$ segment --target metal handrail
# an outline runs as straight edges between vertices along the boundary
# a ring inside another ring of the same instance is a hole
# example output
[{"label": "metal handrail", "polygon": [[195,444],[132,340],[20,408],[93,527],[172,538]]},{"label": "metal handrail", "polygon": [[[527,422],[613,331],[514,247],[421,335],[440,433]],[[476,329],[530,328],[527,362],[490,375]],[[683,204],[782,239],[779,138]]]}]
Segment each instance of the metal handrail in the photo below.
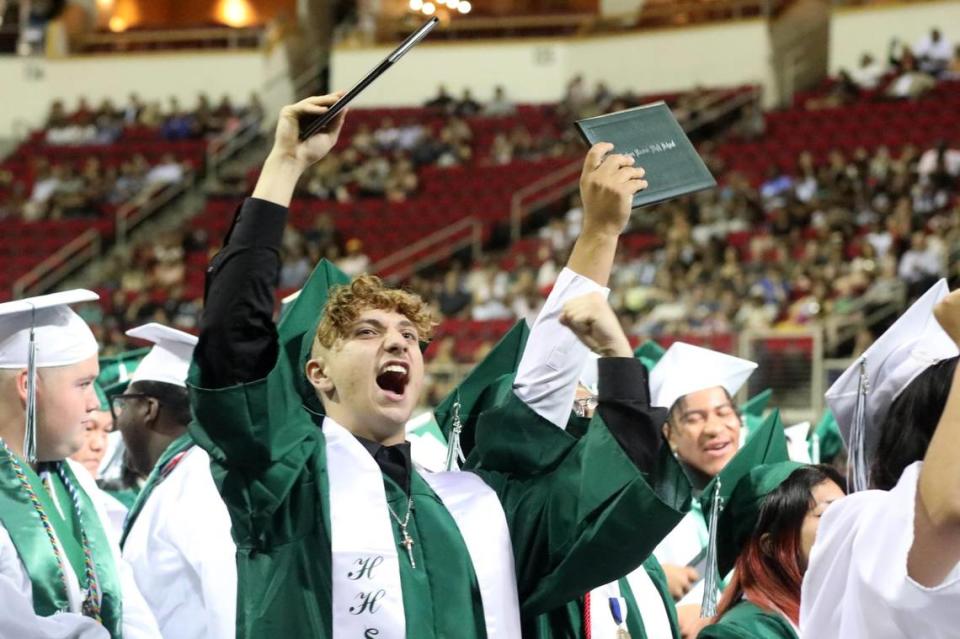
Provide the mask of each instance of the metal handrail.
[{"label": "metal handrail", "polygon": [[[469,31],[480,31],[503,32],[515,29],[534,28],[540,29],[574,27],[581,30],[595,23],[598,18],[593,14],[577,14],[541,15],[527,15],[496,17],[480,17],[458,18],[439,24],[439,29],[446,32]],[[377,26],[377,33],[389,39],[408,34],[415,28],[414,21],[406,21],[402,18],[391,17],[381,19]]]},{"label": "metal handrail", "polygon": [[483,226],[474,216],[468,216],[425,237],[410,245],[383,258],[372,265],[370,271],[374,273],[382,273],[393,266],[402,262],[440,242],[441,242],[467,228]]},{"label": "metal handrail", "polygon": [[388,281],[395,284],[404,280],[414,273],[452,255],[464,247],[471,246],[473,259],[478,259],[482,252],[482,235],[483,225],[477,220],[471,227],[469,235],[452,243],[447,243],[432,253],[412,262],[401,269],[387,276]]},{"label": "metal handrail", "polygon": [[[755,15],[763,17],[774,15],[791,0],[681,0],[666,2],[646,2],[640,10],[608,15],[599,15],[591,13],[501,16],[458,16],[440,25],[442,32],[454,34],[458,32],[510,34],[530,28],[541,34],[544,29],[562,29],[575,28],[577,34],[622,32],[626,23],[641,29],[666,24],[689,24],[690,16],[710,15],[709,21],[739,19],[746,15]],[[381,38],[389,40],[409,34],[415,27],[414,22],[395,17],[379,20],[376,31]],[[716,17],[717,12],[725,12],[724,18]],[[657,21],[658,25],[643,24],[650,21]]]},{"label": "metal handrail", "polygon": [[223,133],[211,141],[208,145],[206,155],[206,166],[208,172],[217,175],[219,169],[222,164],[237,154],[259,136],[262,122],[262,118],[250,115],[237,128]]},{"label": "metal handrail", "polygon": [[88,228],[78,236],[46,258],[35,267],[15,281],[13,287],[13,298],[19,298],[41,291],[61,280],[65,273],[71,272],[77,268],[83,259],[91,259],[99,254],[101,239],[100,233],[95,228]]},{"label": "metal handrail", "polygon": [[293,78],[292,83],[296,99],[308,98],[311,92],[307,89],[317,78],[325,66],[329,64],[329,54],[319,54],[312,64]]},{"label": "metal handrail", "polygon": [[[511,231],[511,238],[514,242],[521,237],[523,221],[533,208],[529,204],[525,205],[524,200],[529,196],[547,187],[552,187],[564,180],[576,179],[576,175],[579,171],[582,163],[577,160],[554,171],[515,192],[511,199],[511,213],[510,217]],[[568,188],[571,182],[566,182],[561,188]],[[540,204],[542,199],[535,202]]]},{"label": "metal handrail", "polygon": [[732,95],[725,95],[719,91],[704,109],[699,110],[696,117],[688,119],[682,123],[684,130],[689,134],[706,125],[711,123],[735,110],[760,99],[762,88],[758,86],[752,86],[749,91],[738,92]]},{"label": "metal handrail", "polygon": [[[897,281],[900,285],[896,291],[894,298],[878,306],[873,312],[854,324],[837,329],[834,340],[827,342],[827,346],[831,351],[844,342],[855,337],[856,333],[862,328],[871,328],[886,318],[896,314],[905,308],[907,300],[907,286],[901,281]],[[855,299],[851,305],[851,312],[858,313],[872,303],[869,299],[864,299],[862,296]]]},{"label": "metal handrail", "polygon": [[184,193],[196,183],[197,175],[196,171],[190,170],[185,174],[183,179],[175,184],[168,185],[160,190],[153,193],[150,198],[141,203],[136,195],[132,201],[117,209],[115,220],[115,238],[116,244],[123,246],[126,242],[129,232],[156,211]]},{"label": "metal handrail", "polygon": [[180,29],[134,30],[116,33],[90,33],[80,36],[78,44],[80,51],[89,46],[105,45],[117,48],[133,44],[170,44],[203,40],[222,40],[227,44],[227,48],[240,48],[240,41],[255,39],[255,44],[249,48],[259,48],[262,43],[264,32],[262,27],[233,28],[225,26],[214,28]]}]

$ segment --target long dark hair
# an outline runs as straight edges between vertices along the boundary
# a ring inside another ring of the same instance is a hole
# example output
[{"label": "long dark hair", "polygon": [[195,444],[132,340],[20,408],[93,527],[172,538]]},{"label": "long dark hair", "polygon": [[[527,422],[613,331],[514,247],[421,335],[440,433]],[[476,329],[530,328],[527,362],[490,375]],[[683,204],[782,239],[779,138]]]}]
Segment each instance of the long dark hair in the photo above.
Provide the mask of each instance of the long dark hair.
[{"label": "long dark hair", "polygon": [[923,459],[944,409],[959,357],[955,357],[941,361],[926,369],[908,385],[890,407],[880,428],[880,437],[871,469],[870,482],[874,488],[889,490],[895,486],[905,468],[915,462]]},{"label": "long dark hair", "polygon": [[845,482],[835,468],[824,465],[799,467],[777,488],[764,498],[754,530],[737,559],[732,579],[725,590],[718,606],[717,619],[739,602],[744,595],[757,606],[771,612],[780,612],[799,625],[801,585],[807,564],[802,554],[801,531],[805,517],[814,504],[812,490],[818,485],[828,480],[845,489]]}]

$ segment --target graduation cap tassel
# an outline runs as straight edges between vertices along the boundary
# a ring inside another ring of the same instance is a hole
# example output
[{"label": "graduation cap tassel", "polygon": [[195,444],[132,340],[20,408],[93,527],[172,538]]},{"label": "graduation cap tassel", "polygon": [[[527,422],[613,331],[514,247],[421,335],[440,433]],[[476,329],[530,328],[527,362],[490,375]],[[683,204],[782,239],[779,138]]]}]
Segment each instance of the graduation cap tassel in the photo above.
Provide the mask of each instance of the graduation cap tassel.
[{"label": "graduation cap tassel", "polygon": [[720,495],[721,482],[718,476],[715,483],[713,499],[711,504],[708,524],[709,536],[706,559],[706,573],[704,577],[704,591],[701,608],[701,618],[710,618],[716,615],[718,602],[719,580],[717,537],[717,526],[722,499]]},{"label": "graduation cap tassel", "polygon": [[859,365],[859,377],[856,403],[851,433],[848,466],[848,490],[852,492],[859,492],[869,488],[868,470],[866,460],[866,398],[869,391],[869,381],[866,370],[866,358],[861,358]]},{"label": "graduation cap tassel", "polygon": [[[25,428],[23,448],[24,459],[31,464],[37,461],[36,403],[36,343],[34,327],[35,321],[32,321],[29,335],[28,348],[27,375],[27,395],[25,417]],[[33,314],[35,319],[36,312],[34,308]]]},{"label": "graduation cap tassel", "polygon": [[465,460],[461,446],[460,437],[463,427],[460,415],[461,404],[458,391],[457,400],[453,405],[453,409],[452,426],[448,440],[445,468],[448,471],[458,470],[457,461],[463,462]]}]

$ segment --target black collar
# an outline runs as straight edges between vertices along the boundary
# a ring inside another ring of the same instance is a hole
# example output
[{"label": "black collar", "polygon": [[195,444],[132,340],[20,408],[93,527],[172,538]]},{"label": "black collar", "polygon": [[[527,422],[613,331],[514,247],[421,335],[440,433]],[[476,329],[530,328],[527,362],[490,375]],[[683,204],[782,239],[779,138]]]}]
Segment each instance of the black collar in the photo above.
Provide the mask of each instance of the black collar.
[{"label": "black collar", "polygon": [[405,442],[391,446],[386,446],[376,442],[359,436],[354,436],[372,456],[384,474],[394,481],[409,495],[410,489],[410,475],[412,467],[411,446],[409,442]]}]

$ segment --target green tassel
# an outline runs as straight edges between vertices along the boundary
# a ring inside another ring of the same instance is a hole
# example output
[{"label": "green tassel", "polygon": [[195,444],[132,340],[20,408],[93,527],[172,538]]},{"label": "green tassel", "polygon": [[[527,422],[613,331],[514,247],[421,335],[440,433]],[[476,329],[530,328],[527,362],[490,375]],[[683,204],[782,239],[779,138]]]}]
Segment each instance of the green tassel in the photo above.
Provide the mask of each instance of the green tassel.
[{"label": "green tassel", "polygon": [[717,611],[719,584],[717,549],[717,524],[720,511],[722,507],[720,494],[721,484],[719,477],[717,477],[714,488],[714,493],[711,505],[708,525],[709,533],[706,561],[706,573],[704,579],[704,591],[701,608],[701,618],[711,618],[715,616]]}]

